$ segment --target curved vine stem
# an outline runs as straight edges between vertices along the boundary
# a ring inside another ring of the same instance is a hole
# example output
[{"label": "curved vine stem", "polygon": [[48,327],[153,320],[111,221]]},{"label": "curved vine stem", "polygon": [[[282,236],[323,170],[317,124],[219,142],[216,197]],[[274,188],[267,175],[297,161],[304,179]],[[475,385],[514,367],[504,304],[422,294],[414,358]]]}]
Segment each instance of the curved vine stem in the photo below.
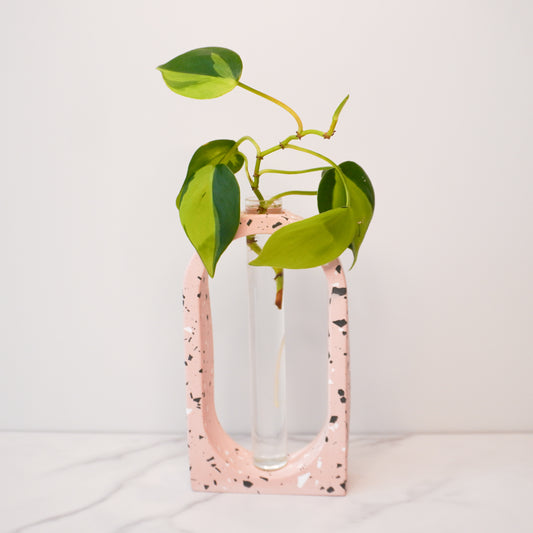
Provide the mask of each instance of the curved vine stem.
[{"label": "curved vine stem", "polygon": [[245,155],[241,153],[242,157],[243,157],[244,161],[245,172],[250,186],[252,189],[254,184],[249,172],[249,168],[248,159]]},{"label": "curved vine stem", "polygon": [[248,182],[253,192],[257,198],[261,206],[266,202],[263,196],[258,187],[258,179],[252,179],[249,170],[248,158],[241,152],[242,158],[243,156],[244,162],[245,171],[247,178]]},{"label": "curved vine stem", "polygon": [[301,120],[297,113],[291,108],[276,98],[272,97],[267,94],[252,88],[239,81],[237,84],[240,87],[266,99],[276,104],[284,109],[291,114],[296,121],[298,126],[297,134],[301,134],[303,130],[303,125]]},{"label": "curved vine stem", "polygon": [[266,201],[265,205],[267,208],[276,200],[283,197],[291,195],[299,195],[316,196],[318,193],[318,191],[293,190],[292,190],[288,191],[287,191],[280,193],[279,193],[273,196]]},{"label": "curved vine stem", "polygon": [[255,148],[258,155],[262,152],[257,142],[250,136],[243,136],[235,143],[235,147],[237,147],[245,141],[249,141]]},{"label": "curved vine stem", "polygon": [[338,168],[336,164],[332,160],[325,156],[321,154],[320,153],[307,148],[302,147],[289,144],[285,146],[284,147],[284,148],[291,149],[298,151],[304,152],[319,158],[326,162],[330,165],[336,168]]},{"label": "curved vine stem", "polygon": [[315,167],[315,168],[300,170],[292,170],[270,169],[266,169],[259,172],[260,176],[264,174],[270,173],[281,174],[300,174],[313,172],[318,171],[326,170],[331,167]]},{"label": "curved vine stem", "polygon": [[235,144],[235,151],[243,142],[248,141],[255,147],[256,153],[256,162],[253,175],[253,180],[250,174],[249,169],[248,160],[245,155],[241,153],[244,159],[245,163],[245,169],[247,176],[248,181],[252,191],[259,201],[261,207],[264,203],[264,198],[261,193],[259,189],[259,170],[260,162],[262,158],[261,154],[261,150],[257,142],[250,136],[242,136]]},{"label": "curved vine stem", "polygon": [[345,191],[347,202],[347,207],[351,206],[350,205],[350,198],[347,186],[344,175],[341,168],[329,158],[319,153],[309,149],[289,144],[285,148],[291,149],[307,153],[323,160],[330,164],[334,168],[337,170],[342,180]]},{"label": "curved vine stem", "polygon": [[237,85],[280,106],[292,115],[297,122],[298,128],[296,134],[291,135],[276,145],[262,152],[258,143],[251,136],[244,136],[236,142],[235,149],[244,141],[249,141],[254,147],[256,151],[256,161],[253,173],[253,179],[250,175],[247,159],[245,157],[245,169],[252,191],[258,199],[262,209],[267,209],[275,199],[291,194],[301,194],[305,195],[316,194],[312,191],[288,191],[275,196],[266,201],[259,190],[259,179],[261,175],[269,173],[286,174],[300,174],[326,170],[330,167],[318,167],[295,171],[272,169],[267,169],[260,171],[261,162],[264,157],[281,149],[287,148],[307,153],[323,160],[336,169],[340,175],[344,186],[349,206],[349,197],[346,183],[341,168],[330,159],[315,151],[290,144],[294,140],[299,140],[308,135],[317,135],[329,140],[333,134],[340,114],[350,95],[346,96],[335,110],[330,127],[326,132],[315,129],[303,130],[303,124],[297,113],[291,107],[278,100],[239,81]]},{"label": "curved vine stem", "polygon": [[317,135],[324,138],[330,138],[326,136],[327,132],[323,132],[323,131],[312,129],[302,131],[300,134],[294,134],[289,136],[285,139],[276,145],[264,151],[260,152],[260,156],[264,157],[278,150],[283,149],[293,140],[299,140],[308,135]]},{"label": "curved vine stem", "polygon": [[342,101],[336,109],[333,115],[331,124],[329,130],[324,134],[324,138],[329,139],[335,132],[335,128],[339,118],[339,116],[348,99],[349,99],[349,95],[347,95]]},{"label": "curved vine stem", "polygon": [[[284,282],[283,269],[274,267],[272,267],[274,273],[274,277],[276,288],[275,304],[281,311],[283,300],[283,290]],[[247,245],[251,251],[258,255],[262,252],[262,249],[257,242],[255,233],[250,235],[246,236],[246,241]]]}]

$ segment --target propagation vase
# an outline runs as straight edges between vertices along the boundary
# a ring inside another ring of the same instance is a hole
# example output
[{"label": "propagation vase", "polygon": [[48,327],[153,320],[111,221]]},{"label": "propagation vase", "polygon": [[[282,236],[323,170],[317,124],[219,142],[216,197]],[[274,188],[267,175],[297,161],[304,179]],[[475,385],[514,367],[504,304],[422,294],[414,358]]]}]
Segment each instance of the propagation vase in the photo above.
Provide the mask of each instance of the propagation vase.
[{"label": "propagation vase", "polygon": [[[288,456],[285,466],[272,471],[256,467],[252,452],[236,443],[222,428],[217,418],[214,400],[214,355],[209,292],[208,275],[198,255],[194,254],[186,273],[183,290],[185,349],[188,439],[191,485],[194,491],[209,492],[231,492],[269,494],[329,495],[338,496],[346,494],[350,399],[347,290],[343,269],[338,259],[323,266],[329,292],[328,317],[328,409],[324,426],[311,443],[294,454]],[[300,218],[288,212],[281,211],[264,214],[243,213],[235,239],[250,235],[269,234]]]}]

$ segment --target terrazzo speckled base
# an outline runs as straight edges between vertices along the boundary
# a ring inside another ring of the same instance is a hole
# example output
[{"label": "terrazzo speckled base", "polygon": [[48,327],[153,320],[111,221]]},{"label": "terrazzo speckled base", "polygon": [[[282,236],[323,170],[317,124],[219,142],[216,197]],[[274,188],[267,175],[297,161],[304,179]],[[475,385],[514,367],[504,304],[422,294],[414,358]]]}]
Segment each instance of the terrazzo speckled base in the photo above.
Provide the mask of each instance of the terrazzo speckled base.
[{"label": "terrazzo speckled base", "polygon": [[[196,491],[272,494],[327,495],[338,496],[346,494],[346,488],[350,400],[347,291],[344,273],[338,259],[323,266],[329,290],[328,335],[328,412],[324,427],[309,445],[289,457],[288,464],[279,470],[267,472],[254,466],[251,452],[239,445],[225,433],[217,418],[214,402],[214,376],[213,343],[209,294],[208,275],[199,257],[195,253],[186,272],[183,295],[185,331],[185,353],[189,458],[192,489]],[[268,234],[299,218],[289,213],[243,215],[235,239],[252,234]]]}]

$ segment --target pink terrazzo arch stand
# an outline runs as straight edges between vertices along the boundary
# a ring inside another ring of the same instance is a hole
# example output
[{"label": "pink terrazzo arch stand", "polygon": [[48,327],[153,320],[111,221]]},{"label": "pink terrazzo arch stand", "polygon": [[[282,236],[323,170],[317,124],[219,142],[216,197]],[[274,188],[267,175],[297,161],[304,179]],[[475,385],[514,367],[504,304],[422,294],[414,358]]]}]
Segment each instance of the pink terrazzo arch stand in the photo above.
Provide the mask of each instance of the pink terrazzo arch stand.
[{"label": "pink terrazzo arch stand", "polygon": [[[251,452],[239,445],[228,436],[219,423],[214,403],[214,376],[213,343],[209,294],[208,276],[199,256],[194,254],[185,276],[183,297],[185,330],[185,351],[188,434],[191,484],[194,491],[272,494],[325,495],[338,496],[346,494],[347,463],[350,400],[347,291],[344,273],[338,259],[323,266],[329,289],[328,347],[328,412],[324,427],[309,445],[289,457],[287,465],[276,471],[264,471],[254,466]],[[251,234],[268,234],[299,218],[289,213],[283,212],[274,214],[242,214],[236,239]]]}]

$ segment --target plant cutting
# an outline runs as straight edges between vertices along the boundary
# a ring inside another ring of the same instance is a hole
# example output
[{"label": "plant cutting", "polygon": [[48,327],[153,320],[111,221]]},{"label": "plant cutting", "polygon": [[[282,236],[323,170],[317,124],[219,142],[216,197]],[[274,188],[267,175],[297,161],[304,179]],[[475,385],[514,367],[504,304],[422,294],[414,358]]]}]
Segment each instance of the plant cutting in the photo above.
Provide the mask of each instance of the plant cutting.
[{"label": "plant cutting", "polygon": [[[285,103],[240,81],[242,70],[242,61],[238,54],[228,49],[219,47],[208,47],[192,50],[180,55],[158,67],[167,86],[175,93],[195,99],[208,99],[220,97],[238,87],[266,99],[290,113],[296,122],[297,130],[273,146],[264,149],[248,134],[237,140],[218,139],[210,141],[198,148],[190,160],[183,184],[176,201],[182,225],[190,241],[198,253],[210,276],[214,276],[217,262],[235,236],[240,220],[240,188],[235,175],[243,169],[248,185],[258,201],[258,212],[263,213],[277,200],[285,196],[296,195],[316,196],[318,214],[278,229],[260,249],[252,238],[247,239],[249,246],[253,246],[258,255],[250,264],[254,266],[269,266],[275,268],[277,279],[282,279],[281,268],[304,269],[322,265],[336,258],[348,248],[352,251],[354,263],[372,217],[374,208],[374,192],[371,182],[364,170],[356,162],[348,161],[337,164],[325,155],[303,146],[302,141],[307,136],[319,136],[326,140],[334,135],[339,116],[348,99],[347,95],[334,111],[328,130],[305,129],[299,115]],[[267,199],[261,191],[261,178],[269,173],[286,174],[310,174],[321,172],[321,177],[317,190],[283,190]],[[319,162],[320,166],[298,170],[262,168],[270,155],[280,150],[304,152]],[[251,143],[255,151],[255,160],[252,165],[240,148],[243,143]]]},{"label": "plant cutting", "polygon": [[[176,201],[182,226],[197,252],[187,270],[184,292],[186,345],[188,434],[192,482],[194,490],[245,491],[253,486],[259,492],[282,492],[316,494],[322,490],[332,495],[345,494],[349,406],[347,300],[344,273],[337,257],[348,248],[352,251],[354,264],[374,211],[374,191],[366,172],[354,161],[335,162],[325,155],[305,146],[305,138],[312,135],[331,140],[348,96],[335,109],[328,130],[305,129],[299,115],[284,102],[241,82],[242,61],[236,53],[226,48],[208,47],[186,52],[158,67],[167,86],[180,95],[197,99],[217,98],[238,87],[268,100],[288,112],[296,122],[296,131],[269,148],[262,147],[250,134],[236,140],[214,139],[200,146],[192,156]],[[286,449],[285,386],[284,382],[285,338],[282,309],[284,269],[304,269],[323,266],[329,289],[328,357],[329,361],[328,396],[328,426],[311,446],[289,460]],[[222,430],[214,414],[212,333],[207,276],[213,277],[220,257],[231,242],[237,237],[245,237],[249,252],[250,342],[253,393],[252,454],[239,446]],[[261,188],[261,179],[268,174],[292,175],[321,173],[317,187],[304,190],[286,189],[268,197]],[[269,156],[281,150],[302,152],[315,160],[314,166],[297,170],[266,167]],[[315,196],[318,214],[302,219],[281,210],[281,198],[292,195]],[[241,194],[236,175],[243,174],[255,200],[246,199],[246,212],[241,213]],[[255,159],[250,162],[241,148],[247,142],[255,152]],[[214,467],[232,487],[221,485],[210,467]],[[275,282],[274,306],[270,297],[271,291],[260,288]],[[312,476],[314,485],[301,490]],[[336,432],[336,440],[329,442],[329,436]]]}]

